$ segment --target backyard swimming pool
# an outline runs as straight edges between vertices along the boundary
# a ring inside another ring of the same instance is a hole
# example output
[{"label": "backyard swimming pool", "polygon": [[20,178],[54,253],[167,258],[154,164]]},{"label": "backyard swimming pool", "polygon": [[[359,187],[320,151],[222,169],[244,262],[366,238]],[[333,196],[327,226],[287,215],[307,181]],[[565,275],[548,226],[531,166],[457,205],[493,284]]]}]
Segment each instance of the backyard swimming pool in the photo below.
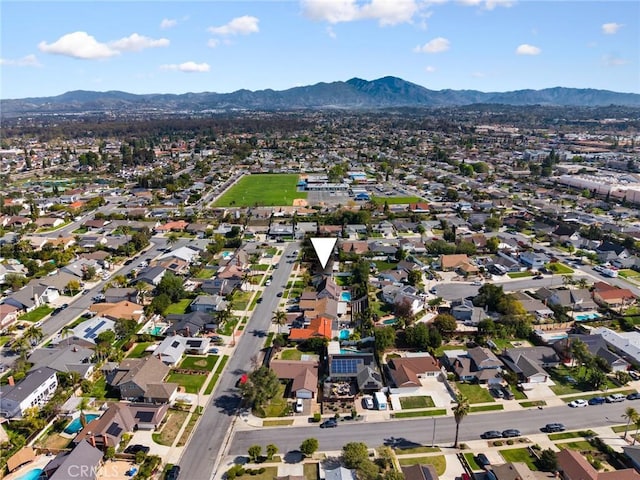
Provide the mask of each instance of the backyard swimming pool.
[{"label": "backyard swimming pool", "polygon": [[39,479],[44,469],[38,468],[37,469],[33,469],[29,471],[23,475],[15,479],[16,480],[35,480]]},{"label": "backyard swimming pool", "polygon": [[346,329],[342,329],[344,330],[340,330],[339,335],[339,339],[342,340],[348,340],[350,336],[350,331]]},{"label": "backyard swimming pool", "polygon": [[393,325],[397,323],[397,319],[395,318],[391,318],[382,321],[382,324],[387,325]]},{"label": "backyard swimming pool", "polygon": [[162,331],[162,327],[158,326],[156,326],[151,329],[149,333],[154,336],[158,336],[160,335]]},{"label": "backyard swimming pool", "polygon": [[341,301],[350,302],[351,300],[351,293],[348,291],[342,291],[340,295],[340,299]]},{"label": "backyard swimming pool", "polygon": [[[64,428],[64,433],[69,434],[75,434],[79,432],[82,428],[80,417],[77,417],[69,423],[65,429]],[[100,416],[99,414],[86,414],[86,419],[88,423]]]},{"label": "backyard swimming pool", "polygon": [[574,318],[578,321],[594,320],[600,318],[600,315],[597,313],[592,313],[590,314],[586,314],[578,315]]}]

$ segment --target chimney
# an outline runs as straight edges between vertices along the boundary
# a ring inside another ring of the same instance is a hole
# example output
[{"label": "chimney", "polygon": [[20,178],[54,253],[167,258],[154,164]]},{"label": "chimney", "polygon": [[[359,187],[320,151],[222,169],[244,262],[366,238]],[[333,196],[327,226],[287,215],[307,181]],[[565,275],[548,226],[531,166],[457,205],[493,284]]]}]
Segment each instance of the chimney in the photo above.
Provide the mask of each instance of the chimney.
[{"label": "chimney", "polygon": [[15,386],[14,376],[13,378],[13,376],[9,376],[8,379],[8,384],[11,386]]},{"label": "chimney", "polygon": [[103,441],[103,447],[104,449],[108,448],[108,438],[106,434],[104,434],[102,435]]},{"label": "chimney", "polygon": [[92,434],[91,433],[90,439],[90,443],[94,448],[96,447],[95,436]]}]

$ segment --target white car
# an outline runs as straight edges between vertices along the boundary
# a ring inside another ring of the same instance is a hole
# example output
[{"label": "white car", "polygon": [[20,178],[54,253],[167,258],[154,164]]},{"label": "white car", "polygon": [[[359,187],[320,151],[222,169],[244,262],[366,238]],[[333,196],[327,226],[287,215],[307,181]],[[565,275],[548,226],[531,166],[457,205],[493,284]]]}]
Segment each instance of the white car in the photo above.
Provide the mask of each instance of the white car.
[{"label": "white car", "polygon": [[571,401],[568,405],[573,408],[587,407],[588,403],[586,400],[582,399],[578,399]]}]

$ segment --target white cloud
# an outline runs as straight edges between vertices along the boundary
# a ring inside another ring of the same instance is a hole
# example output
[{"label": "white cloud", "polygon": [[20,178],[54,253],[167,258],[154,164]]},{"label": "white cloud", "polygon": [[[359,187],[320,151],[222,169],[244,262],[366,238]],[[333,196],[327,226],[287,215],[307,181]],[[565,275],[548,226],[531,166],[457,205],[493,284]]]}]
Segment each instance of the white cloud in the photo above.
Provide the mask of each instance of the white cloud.
[{"label": "white cloud", "polygon": [[0,58],[0,65],[12,66],[25,67],[40,67],[42,66],[35,55],[31,54],[18,59],[6,59]]},{"label": "white cloud", "polygon": [[606,23],[601,25],[602,32],[603,34],[612,35],[617,33],[619,29],[623,27],[625,25],[612,22],[610,23]]},{"label": "white cloud", "polygon": [[428,73],[432,73],[437,71],[436,67],[432,66],[427,66],[426,65],[425,70]]},{"label": "white cloud", "polygon": [[160,26],[161,29],[168,29],[173,27],[177,25],[177,20],[173,19],[168,19],[166,18],[161,21]]},{"label": "white cloud", "polygon": [[174,71],[178,71],[187,73],[202,72],[206,72],[210,71],[210,66],[206,63],[197,63],[192,61],[188,61],[180,64],[165,64],[160,66],[161,70]]},{"label": "white cloud", "polygon": [[541,49],[538,47],[532,45],[526,44],[522,44],[518,46],[516,50],[516,54],[521,55],[538,55],[541,53]]},{"label": "white cloud", "polygon": [[512,6],[515,2],[512,0],[458,0],[458,4],[459,3],[466,6],[476,6],[481,7],[487,10],[492,10],[500,6],[507,8]]},{"label": "white cloud", "polygon": [[440,53],[446,51],[450,49],[450,43],[448,39],[441,37],[436,37],[422,46],[418,46],[414,48],[414,52],[419,53]]},{"label": "white cloud", "polygon": [[337,38],[337,35],[333,29],[333,27],[331,26],[327,26],[326,30],[327,34],[330,38],[335,39]]},{"label": "white cloud", "polygon": [[366,3],[359,5],[356,0],[302,0],[301,4],[304,15],[313,20],[333,23],[350,22],[360,20],[377,20],[380,25],[385,26],[411,22],[414,16],[420,9],[416,0],[370,0]]},{"label": "white cloud", "polygon": [[625,65],[631,63],[627,60],[610,54],[611,55],[607,55],[603,56],[602,61],[605,66],[609,67],[613,67]]},{"label": "white cloud", "polygon": [[169,45],[169,40],[165,38],[158,39],[154,39],[140,35],[136,33],[134,33],[129,36],[109,43],[109,46],[121,52],[124,51],[140,51],[149,48],[165,47]]},{"label": "white cloud", "polygon": [[218,39],[209,39],[207,43],[207,46],[211,48],[215,48],[220,44],[220,40]]},{"label": "white cloud", "polygon": [[94,37],[83,31],[78,31],[64,35],[54,42],[50,44],[44,41],[40,42],[38,45],[39,50],[46,53],[68,56],[80,59],[100,59],[112,57],[120,54],[117,50],[104,43],[98,42]]},{"label": "white cloud", "polygon": [[232,35],[246,35],[259,32],[259,20],[257,17],[245,15],[246,16],[236,17],[226,24],[218,27],[211,27],[207,30],[212,34],[225,36]]}]

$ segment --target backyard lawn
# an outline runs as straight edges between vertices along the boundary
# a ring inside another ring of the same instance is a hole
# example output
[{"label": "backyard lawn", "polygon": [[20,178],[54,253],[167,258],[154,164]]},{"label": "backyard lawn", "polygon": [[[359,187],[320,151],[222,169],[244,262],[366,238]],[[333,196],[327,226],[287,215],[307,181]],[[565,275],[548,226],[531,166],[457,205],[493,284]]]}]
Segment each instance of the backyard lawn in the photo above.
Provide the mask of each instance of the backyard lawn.
[{"label": "backyard lawn", "polygon": [[464,395],[468,400],[470,404],[481,403],[494,402],[495,400],[492,396],[487,389],[483,388],[479,385],[456,382],[456,385],[460,393]]},{"label": "backyard lawn", "polygon": [[190,374],[174,373],[170,373],[170,374],[165,382],[172,383],[176,383],[184,387],[187,393],[197,394],[207,379],[207,375]]},{"label": "backyard lawn", "polygon": [[284,360],[300,360],[302,355],[301,351],[297,349],[286,349],[281,352],[281,359]]},{"label": "backyard lawn", "polygon": [[141,358],[146,355],[145,354],[145,349],[151,345],[152,345],[156,342],[140,342],[142,343],[137,343],[127,356],[127,358]]},{"label": "backyard lawn", "polygon": [[27,321],[32,322],[36,322],[42,320],[46,316],[51,313],[54,309],[46,305],[43,305],[19,317],[19,320]]},{"label": "backyard lawn", "polygon": [[400,397],[400,401],[402,409],[430,408],[435,406],[434,402],[430,396],[413,396],[409,397]]},{"label": "backyard lawn", "polygon": [[532,457],[527,448],[517,448],[511,449],[500,450],[500,453],[506,462],[522,462],[527,464],[532,471],[536,471],[538,469],[535,463],[535,457]]},{"label": "backyard lawn", "polygon": [[186,298],[188,299],[183,299],[176,303],[172,304],[168,306],[164,313],[165,316],[171,314],[182,314],[186,313],[189,306],[193,299]]},{"label": "backyard lawn", "polygon": [[219,357],[215,355],[210,355],[208,356],[186,356],[180,364],[178,368],[194,370],[212,371]]},{"label": "backyard lawn", "polygon": [[235,206],[238,207],[253,207],[254,205],[267,206],[285,205],[289,206],[293,204],[293,200],[299,198],[307,198],[307,192],[297,192],[297,184],[299,176],[296,174],[279,174],[265,175],[262,174],[258,175],[247,175],[242,178],[216,201],[214,206],[219,207]]}]

